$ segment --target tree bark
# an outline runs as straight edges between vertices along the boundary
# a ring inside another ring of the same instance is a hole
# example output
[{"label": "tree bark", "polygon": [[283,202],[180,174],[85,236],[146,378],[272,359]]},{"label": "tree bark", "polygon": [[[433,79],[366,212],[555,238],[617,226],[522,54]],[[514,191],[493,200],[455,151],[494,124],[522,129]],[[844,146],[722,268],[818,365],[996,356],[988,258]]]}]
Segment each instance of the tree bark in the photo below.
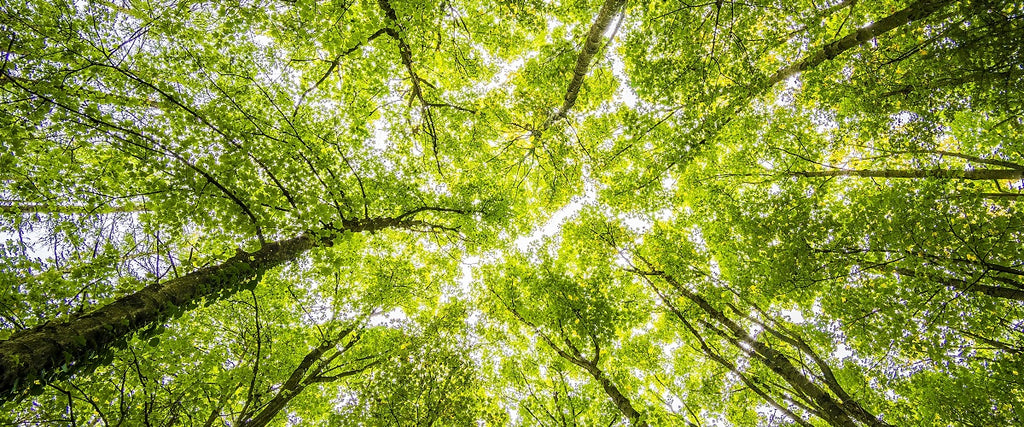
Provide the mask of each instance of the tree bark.
[{"label": "tree bark", "polygon": [[[333,241],[331,237],[317,237],[309,232],[297,237],[266,243],[257,251],[250,253],[242,251],[218,265],[203,268],[180,277],[163,282],[155,283],[91,312],[60,321],[52,321],[16,333],[8,339],[0,342],[0,402],[21,396],[36,384],[44,384],[51,379],[62,377],[84,368],[102,365],[102,356],[113,347],[122,344],[136,332],[165,320],[204,301],[212,301],[227,297],[248,286],[255,286],[265,272],[274,267],[293,260],[313,247],[331,245]],[[423,225],[421,221],[402,218],[376,218],[343,222],[341,231],[358,232]]]},{"label": "tree bark", "polygon": [[940,284],[965,292],[978,292],[993,297],[1013,300],[1024,302],[1024,290],[1010,288],[998,286],[984,285],[950,277],[943,277],[918,272],[910,269],[898,268],[887,269],[904,276],[932,280]]},{"label": "tree bark", "polygon": [[568,112],[575,104],[584,79],[589,70],[589,66],[600,47],[604,35],[612,21],[613,16],[625,5],[625,0],[606,0],[603,4],[589,31],[583,47],[578,55],[572,79],[569,84],[562,106],[544,122],[540,129],[542,131],[548,128],[555,122],[564,118]]},{"label": "tree bark", "polygon": [[750,347],[749,354],[766,365],[770,370],[781,377],[795,390],[806,397],[819,411],[818,415],[831,425],[836,426],[850,427],[858,425],[855,419],[873,426],[889,426],[852,401],[843,402],[830,394],[797,368],[785,354],[752,337],[745,329],[709,303],[706,299],[690,290],[672,276],[659,271],[638,272],[646,276],[660,276],[687,299],[694,303],[713,320],[727,329],[735,338],[734,345],[741,348],[740,342]]},{"label": "tree bark", "polygon": [[641,415],[632,405],[630,401],[606,375],[597,367],[596,363],[584,367],[599,383],[618,408],[630,421],[633,426],[641,426],[645,427],[649,425],[641,419]]},{"label": "tree bark", "polygon": [[587,371],[602,387],[602,388],[620,411],[624,415],[628,418],[633,426],[642,427],[648,427],[648,424],[642,420],[641,415],[632,405],[630,401],[606,375],[598,367],[599,359],[599,354],[595,349],[595,356],[593,360],[588,360],[581,356],[572,354],[555,344],[547,335],[542,333],[537,327],[520,316],[518,312],[512,311],[516,316],[533,328],[552,349],[561,357]]},{"label": "tree bark", "polygon": [[779,70],[764,83],[762,87],[766,90],[774,85],[795,75],[804,70],[812,68],[885,33],[914,21],[920,20],[930,15],[944,5],[953,2],[953,0],[919,0],[905,8],[849,34],[841,39],[833,41],[795,63]]},{"label": "tree bark", "polygon": [[263,409],[252,418],[243,418],[237,425],[247,427],[261,427],[267,425],[290,401],[304,390],[307,384],[303,381],[307,372],[313,367],[314,363],[318,362],[325,352],[329,350],[335,345],[334,341],[316,347],[308,353],[294,370],[278,392]]},{"label": "tree bark", "polygon": [[553,350],[562,358],[587,371],[602,387],[605,392],[613,401],[622,414],[628,418],[633,426],[642,427],[650,426],[642,419],[642,415],[634,408],[630,401],[608,377],[598,367],[600,359],[600,350],[596,338],[593,342],[595,347],[593,359],[588,359],[582,356],[576,347],[566,338],[566,342],[572,352],[568,351],[557,344],[546,334],[537,327],[534,323],[529,321],[511,306],[507,304],[499,296],[499,301],[520,321],[527,325]]},{"label": "tree bark", "polygon": [[377,361],[359,368],[328,377],[321,376],[325,368],[324,363],[329,363],[333,358],[349,349],[358,339],[358,337],[332,356],[324,356],[330,351],[345,337],[356,329],[352,327],[339,334],[337,339],[324,343],[310,351],[293,371],[274,397],[254,416],[250,417],[244,414],[238,423],[239,427],[263,427],[267,425],[296,397],[310,384],[335,381],[342,378],[358,374],[375,365]]},{"label": "tree bark", "polygon": [[801,171],[791,172],[791,176],[806,177],[837,177],[888,178],[898,179],[909,178],[932,178],[978,180],[1017,180],[1024,179],[1024,171],[1020,170],[1004,169],[958,170],[944,170],[940,169],[924,170],[892,169],[883,169],[881,170],[836,170],[814,171]]}]

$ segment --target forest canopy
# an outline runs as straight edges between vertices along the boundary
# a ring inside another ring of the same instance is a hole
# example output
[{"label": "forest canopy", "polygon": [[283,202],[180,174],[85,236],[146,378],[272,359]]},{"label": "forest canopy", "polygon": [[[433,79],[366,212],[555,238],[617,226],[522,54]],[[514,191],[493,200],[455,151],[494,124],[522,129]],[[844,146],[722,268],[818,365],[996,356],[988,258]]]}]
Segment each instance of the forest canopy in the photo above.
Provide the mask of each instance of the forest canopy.
[{"label": "forest canopy", "polygon": [[308,425],[953,426],[1024,425],[1024,214],[1016,209],[1024,184],[1024,3],[1007,0],[627,1],[305,0],[12,0],[0,4],[0,425]]}]

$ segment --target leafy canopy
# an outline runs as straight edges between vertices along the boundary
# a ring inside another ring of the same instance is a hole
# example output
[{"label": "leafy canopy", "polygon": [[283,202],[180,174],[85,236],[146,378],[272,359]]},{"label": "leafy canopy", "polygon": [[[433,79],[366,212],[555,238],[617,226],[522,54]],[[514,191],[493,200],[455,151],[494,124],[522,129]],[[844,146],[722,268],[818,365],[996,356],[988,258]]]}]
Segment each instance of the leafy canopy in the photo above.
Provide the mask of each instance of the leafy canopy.
[{"label": "leafy canopy", "polygon": [[1024,6],[997,0],[677,2],[673,1],[538,2],[275,0],[250,1],[17,0],[0,5],[0,317],[2,423],[31,425],[1010,425],[1024,423],[1024,310],[1024,217],[1017,208],[1024,181]]}]

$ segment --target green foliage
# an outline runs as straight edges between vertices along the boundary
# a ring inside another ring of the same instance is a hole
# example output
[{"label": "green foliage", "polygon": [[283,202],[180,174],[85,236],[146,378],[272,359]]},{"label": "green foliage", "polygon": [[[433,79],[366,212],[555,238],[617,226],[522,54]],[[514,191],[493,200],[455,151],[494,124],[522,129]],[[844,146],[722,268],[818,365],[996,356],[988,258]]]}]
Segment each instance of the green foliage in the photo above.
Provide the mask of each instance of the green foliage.
[{"label": "green foliage", "polygon": [[[1024,89],[1024,9],[1012,1],[628,2],[605,29],[574,105],[555,121],[601,3],[590,2],[345,1],[19,1],[0,4],[0,273],[0,344],[44,330],[65,346],[47,357],[57,366],[23,376],[0,407],[0,424],[101,425],[387,425],[1011,425],[1024,423],[1024,244],[1024,219],[1018,206],[1024,184],[1024,123],[1019,96]],[[160,293],[136,301],[159,306],[155,321],[126,315],[99,325],[89,314],[153,285],[206,275],[187,289],[195,297],[174,305]],[[312,241],[269,270],[248,255],[299,235]],[[26,367],[35,347],[0,357],[5,366]],[[89,329],[133,331],[100,344]],[[853,45],[831,44],[853,34]]]}]

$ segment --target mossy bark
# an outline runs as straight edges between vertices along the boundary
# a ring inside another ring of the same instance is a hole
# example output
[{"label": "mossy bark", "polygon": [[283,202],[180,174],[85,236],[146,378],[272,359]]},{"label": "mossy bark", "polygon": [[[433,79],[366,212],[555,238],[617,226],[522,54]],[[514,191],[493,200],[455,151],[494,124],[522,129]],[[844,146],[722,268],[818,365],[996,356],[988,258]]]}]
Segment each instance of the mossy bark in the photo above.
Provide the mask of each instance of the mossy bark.
[{"label": "mossy bark", "polygon": [[240,251],[220,264],[203,268],[177,278],[153,284],[93,311],[58,321],[51,321],[16,333],[8,339],[0,342],[0,401],[16,398],[50,380],[107,363],[112,348],[122,344],[137,332],[179,315],[205,301],[212,301],[227,297],[240,290],[257,284],[265,272],[274,267],[295,259],[315,246],[329,246],[336,232],[359,232],[424,225],[420,221],[400,218],[373,218],[343,221],[342,228],[334,228],[324,233],[305,233],[297,237],[265,243],[259,250],[251,253]]},{"label": "mossy bark", "polygon": [[564,99],[563,105],[545,121],[540,130],[545,130],[559,120],[563,119],[576,102],[584,79],[589,70],[590,64],[600,48],[605,34],[612,22],[613,16],[625,5],[625,0],[605,0],[598,14],[590,28],[586,39],[577,59],[573,72],[573,77],[568,86]]},{"label": "mossy bark", "polygon": [[75,316],[64,321],[50,322],[20,332],[0,343],[0,398],[9,398],[57,375],[95,366],[102,363],[103,354],[138,331],[180,313],[204,300],[221,298],[259,280],[262,274],[268,269],[293,259],[319,243],[311,235],[303,235],[298,237],[269,243],[251,254],[242,251],[220,264],[204,268],[171,280],[153,284],[91,312]]}]

